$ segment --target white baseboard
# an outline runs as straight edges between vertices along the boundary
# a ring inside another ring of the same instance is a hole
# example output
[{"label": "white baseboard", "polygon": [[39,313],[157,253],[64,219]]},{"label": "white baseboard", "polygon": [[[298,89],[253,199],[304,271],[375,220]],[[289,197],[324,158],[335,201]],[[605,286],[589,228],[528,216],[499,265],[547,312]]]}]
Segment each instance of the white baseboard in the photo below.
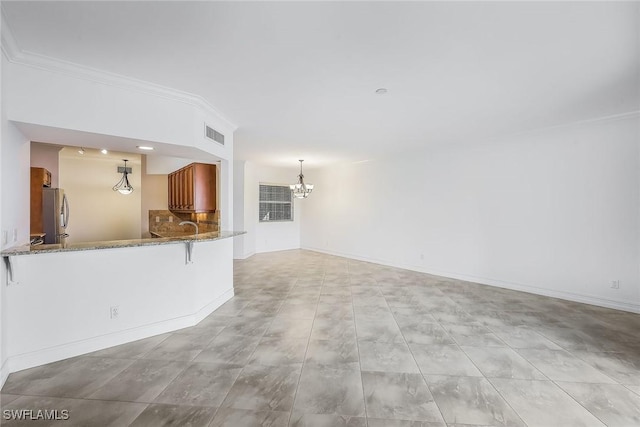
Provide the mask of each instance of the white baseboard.
[{"label": "white baseboard", "polygon": [[234,256],[234,259],[241,260],[247,259],[248,258],[256,254],[255,250],[254,252],[245,253],[238,257]]},{"label": "white baseboard", "polygon": [[195,325],[201,322],[205,318],[226,302],[230,300],[234,295],[234,291],[233,287],[203,307],[199,310],[194,315],[195,322],[191,326]]},{"label": "white baseboard", "polygon": [[597,296],[561,291],[521,284],[502,281],[497,279],[487,278],[453,272],[442,271],[431,269],[409,264],[388,262],[388,261],[355,255],[346,253],[307,246],[302,249],[368,262],[439,276],[481,284],[540,295],[582,303],[636,313],[640,313],[640,304],[608,299]]},{"label": "white baseboard", "polygon": [[207,304],[195,313],[146,325],[89,338],[36,351],[12,356],[8,358],[2,366],[0,388],[10,373],[69,358],[142,339],[196,325],[223,304],[234,296],[233,287]]}]

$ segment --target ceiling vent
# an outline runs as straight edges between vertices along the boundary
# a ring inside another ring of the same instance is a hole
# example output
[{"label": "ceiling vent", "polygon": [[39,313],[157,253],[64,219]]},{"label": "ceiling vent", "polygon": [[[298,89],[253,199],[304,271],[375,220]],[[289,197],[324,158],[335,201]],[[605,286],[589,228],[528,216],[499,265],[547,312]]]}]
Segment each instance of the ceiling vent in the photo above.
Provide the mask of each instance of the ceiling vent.
[{"label": "ceiling vent", "polygon": [[205,136],[210,139],[221,144],[222,145],[224,145],[224,135],[221,133],[212,128],[205,124]]}]

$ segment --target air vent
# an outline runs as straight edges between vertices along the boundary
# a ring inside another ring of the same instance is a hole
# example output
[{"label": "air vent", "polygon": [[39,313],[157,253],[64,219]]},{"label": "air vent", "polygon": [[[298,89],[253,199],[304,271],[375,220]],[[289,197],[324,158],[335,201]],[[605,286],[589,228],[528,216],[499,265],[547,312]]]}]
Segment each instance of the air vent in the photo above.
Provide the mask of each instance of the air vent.
[{"label": "air vent", "polygon": [[205,124],[205,133],[206,137],[223,145],[224,145],[224,135],[212,128]]}]

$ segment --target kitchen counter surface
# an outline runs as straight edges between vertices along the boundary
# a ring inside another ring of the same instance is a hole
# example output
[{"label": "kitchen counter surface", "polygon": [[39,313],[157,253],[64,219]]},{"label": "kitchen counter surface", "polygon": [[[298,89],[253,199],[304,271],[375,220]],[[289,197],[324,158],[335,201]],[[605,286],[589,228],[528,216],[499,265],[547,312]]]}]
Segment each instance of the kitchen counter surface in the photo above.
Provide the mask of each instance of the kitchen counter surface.
[{"label": "kitchen counter surface", "polygon": [[133,247],[162,245],[180,243],[190,241],[200,242],[224,239],[247,233],[244,231],[222,231],[218,232],[201,233],[197,235],[185,233],[166,233],[171,235],[163,235],[162,237],[154,238],[122,240],[87,242],[67,244],[63,246],[60,244],[45,244],[34,246],[27,245],[19,246],[3,250],[0,254],[4,257],[11,256],[74,251],[83,251],[107,249]]}]

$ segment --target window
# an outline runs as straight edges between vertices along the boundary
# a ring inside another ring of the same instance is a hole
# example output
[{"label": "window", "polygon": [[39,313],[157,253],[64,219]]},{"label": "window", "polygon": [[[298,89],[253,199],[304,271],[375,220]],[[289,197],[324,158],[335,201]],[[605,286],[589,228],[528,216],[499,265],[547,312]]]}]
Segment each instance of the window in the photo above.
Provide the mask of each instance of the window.
[{"label": "window", "polygon": [[293,204],[291,191],[288,185],[280,185],[260,184],[259,189],[259,222],[284,221],[293,221]]}]

